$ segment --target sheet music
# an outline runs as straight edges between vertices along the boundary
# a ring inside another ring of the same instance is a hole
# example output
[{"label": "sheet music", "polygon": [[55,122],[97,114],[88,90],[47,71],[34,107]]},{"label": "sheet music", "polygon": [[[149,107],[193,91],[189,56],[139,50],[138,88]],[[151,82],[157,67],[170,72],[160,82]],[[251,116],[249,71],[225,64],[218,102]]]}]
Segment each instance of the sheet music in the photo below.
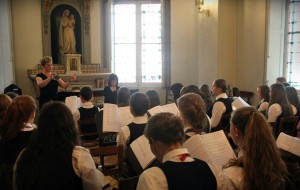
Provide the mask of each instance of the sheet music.
[{"label": "sheet music", "polygon": [[103,109],[103,131],[106,132],[119,132],[121,127],[120,118],[118,113],[118,109],[117,105],[113,104],[111,104],[105,103]]},{"label": "sheet music", "polygon": [[175,103],[169,103],[171,104],[167,104],[162,106],[163,112],[168,112],[172,113],[177,116],[179,112],[178,108]]},{"label": "sheet music", "polygon": [[145,169],[149,163],[155,159],[155,155],[152,153],[148,139],[143,135],[142,135],[130,144],[130,146],[140,164],[141,164],[142,168]]},{"label": "sheet music", "polygon": [[133,116],[130,111],[130,107],[128,106],[124,107],[119,107],[118,109],[120,120],[121,126],[126,126],[132,122],[133,118]]},{"label": "sheet music", "polygon": [[300,139],[296,137],[293,137],[281,132],[279,135],[279,136],[276,141],[277,146],[282,149],[286,151],[290,152],[298,156],[300,156]]},{"label": "sheet music", "polygon": [[214,166],[218,171],[222,171],[222,166],[226,164],[231,158],[236,158],[236,157],[223,131],[217,131],[217,132],[205,134],[203,135],[196,135],[187,140],[184,144],[183,147],[187,148],[191,154],[191,156],[196,158],[201,159]]},{"label": "sheet music", "polygon": [[192,158],[198,158],[205,161],[209,160],[209,155],[205,153],[206,151],[204,145],[201,141],[200,135],[195,135],[191,137],[183,144],[184,149],[185,148],[187,148]]},{"label": "sheet music", "polygon": [[240,97],[237,97],[232,103],[233,110],[235,110],[242,107],[249,107],[250,106],[245,100]]},{"label": "sheet music", "polygon": [[163,110],[161,106],[159,105],[160,106],[156,106],[148,110],[149,114],[152,116],[158,113],[164,112],[163,111]]},{"label": "sheet music", "polygon": [[77,110],[78,110],[79,107],[81,107],[81,101],[79,97],[75,96],[68,96],[70,97],[66,97],[65,102],[65,103],[70,110],[72,114]]}]

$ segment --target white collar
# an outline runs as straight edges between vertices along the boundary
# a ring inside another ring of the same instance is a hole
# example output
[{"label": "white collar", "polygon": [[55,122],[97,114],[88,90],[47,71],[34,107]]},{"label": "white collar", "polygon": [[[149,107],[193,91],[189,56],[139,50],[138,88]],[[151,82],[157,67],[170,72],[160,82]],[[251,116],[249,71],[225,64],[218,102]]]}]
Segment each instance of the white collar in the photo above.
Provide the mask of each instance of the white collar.
[{"label": "white collar", "polygon": [[216,100],[218,100],[220,98],[228,98],[227,94],[226,93],[222,93],[216,96]]},{"label": "white collar", "polygon": [[95,106],[91,103],[93,102],[84,102],[83,104],[82,102],[82,107],[85,108],[92,108]]},{"label": "white collar", "polygon": [[185,148],[178,148],[180,149],[176,149],[169,152],[163,156],[163,160],[162,163],[163,163],[170,160],[177,159],[175,158],[183,154],[189,154],[188,150]]},{"label": "white collar", "polygon": [[148,119],[147,115],[146,114],[143,116],[139,116],[133,117],[133,118],[132,122],[138,124],[140,124],[147,123]]},{"label": "white collar", "polygon": [[24,128],[23,128],[19,131],[31,131],[37,128],[38,127],[34,124],[28,123],[24,123]]}]

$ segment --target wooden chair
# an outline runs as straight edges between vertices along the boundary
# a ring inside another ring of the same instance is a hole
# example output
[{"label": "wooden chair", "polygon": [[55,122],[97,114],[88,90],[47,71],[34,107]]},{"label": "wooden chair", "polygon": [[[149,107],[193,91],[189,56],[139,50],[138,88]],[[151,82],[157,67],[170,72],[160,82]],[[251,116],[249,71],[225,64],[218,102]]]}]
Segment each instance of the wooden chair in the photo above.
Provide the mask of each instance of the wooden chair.
[{"label": "wooden chair", "polygon": [[[101,171],[102,171],[104,175],[113,175],[120,176],[122,173],[123,164],[124,154],[123,156],[124,149],[123,145],[117,145],[119,146],[114,146],[100,147],[90,148],[90,153],[92,157],[100,157]],[[114,155],[117,156],[117,163],[115,167],[111,168],[111,165],[109,168],[105,163],[105,157],[112,156]]]},{"label": "wooden chair", "polygon": [[250,103],[251,97],[255,94],[253,92],[247,91],[240,91],[240,95],[245,101],[246,99],[246,102],[250,105],[251,105],[251,101]]},{"label": "wooden chair", "polygon": [[282,132],[291,136],[296,137],[297,135],[297,128],[298,120],[298,116],[291,116],[289,117],[281,118],[278,126],[278,130],[276,131],[275,132],[276,138]]},{"label": "wooden chair", "polygon": [[101,112],[97,112],[95,116],[97,129],[99,133],[99,145],[103,147],[104,146],[116,146],[117,144],[116,140],[117,136],[117,132],[103,132],[103,110],[99,111]]},{"label": "wooden chair", "polygon": [[298,156],[290,152],[280,149],[281,156],[287,167],[289,173],[287,177],[288,177],[288,188],[285,189],[300,189],[300,156]]},{"label": "wooden chair", "polygon": [[136,189],[139,177],[140,176],[136,176],[132,177],[126,178],[122,178],[119,180],[118,189],[121,190],[134,190]]},{"label": "wooden chair", "polygon": [[[87,118],[89,119],[79,120],[78,123],[79,133],[81,141],[81,145],[84,147],[88,148],[90,147],[99,146],[99,134],[96,127],[96,122],[95,118]],[[93,128],[89,130],[86,129],[90,127]],[[97,131],[93,130],[94,127],[96,130]]]}]

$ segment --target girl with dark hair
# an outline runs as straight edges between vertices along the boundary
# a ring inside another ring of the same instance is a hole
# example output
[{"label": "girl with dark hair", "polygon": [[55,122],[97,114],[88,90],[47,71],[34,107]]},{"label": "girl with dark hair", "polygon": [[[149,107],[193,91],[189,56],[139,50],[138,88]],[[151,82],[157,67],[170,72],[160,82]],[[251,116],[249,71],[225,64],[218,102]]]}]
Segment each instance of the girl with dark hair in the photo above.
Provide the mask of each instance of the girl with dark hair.
[{"label": "girl with dark hair", "polygon": [[296,114],[298,117],[297,134],[297,137],[300,138],[300,102],[298,96],[297,90],[293,87],[288,87],[290,86],[286,87],[286,89],[287,97],[289,101],[297,110],[297,114]]},{"label": "girl with dark hair", "polygon": [[147,115],[147,111],[149,107],[149,101],[148,97],[144,94],[139,92],[136,92],[131,95],[130,100],[130,111],[133,116],[132,120],[131,124],[130,122],[127,126],[122,126],[120,130],[117,144],[122,144],[124,147],[124,151],[127,146],[128,146],[135,140],[143,134],[148,118]]},{"label": "girl with dark hair", "polygon": [[187,93],[179,98],[178,101],[178,107],[180,115],[183,120],[184,126],[184,130],[186,135],[186,139],[196,134],[207,133],[211,132],[210,131],[210,124],[207,114],[206,116],[206,111],[205,104],[201,97],[197,94],[191,93]]},{"label": "girl with dark hair", "polygon": [[119,89],[117,93],[117,103],[118,107],[124,107],[129,106],[129,101],[131,94],[130,90],[126,87],[123,87],[119,88]]},{"label": "girl with dark hair", "polygon": [[297,90],[293,87],[287,86],[289,87],[284,88],[286,89],[287,97],[291,105],[293,105],[297,110],[297,115],[299,120],[300,118],[300,102],[298,96]]},{"label": "girl with dark hair", "polygon": [[182,95],[189,93],[193,93],[197,94],[201,96],[201,98],[204,98],[204,96],[200,91],[199,87],[195,85],[188,85],[186,86],[185,86],[181,89],[180,94],[180,96],[184,96]]},{"label": "girl with dark hair", "polygon": [[[97,132],[97,128],[95,123],[93,124],[83,124],[78,126],[78,121],[83,121],[91,118],[95,118],[95,114],[97,114],[100,110],[100,108],[96,106],[94,106],[92,102],[93,94],[91,87],[85,86],[80,89],[80,93],[81,107],[78,108],[73,114],[73,119],[74,117],[76,123],[75,124],[76,128],[82,133],[88,133]],[[93,139],[95,140],[100,137],[97,135],[91,135],[93,136],[86,137],[82,137],[82,140],[91,140]]]},{"label": "girl with dark hair", "polygon": [[204,95],[204,99],[203,99],[205,103],[206,107],[206,111],[207,110],[212,107],[213,103],[214,103],[214,99],[213,99],[211,91],[208,85],[207,84],[203,84],[200,88],[200,92]]},{"label": "girl with dark hair", "polygon": [[108,87],[107,85],[104,89],[104,103],[118,104],[117,103],[117,92],[120,87],[118,85],[118,76],[115,74],[113,73],[109,76],[108,81]]},{"label": "girl with dark hair", "polygon": [[268,114],[268,122],[273,123],[272,126],[274,123],[278,123],[278,120],[283,117],[288,117],[296,114],[297,112],[296,108],[292,105],[290,103],[287,97],[285,87],[281,84],[280,84],[274,83],[276,84],[272,84],[270,88],[270,98]]},{"label": "girl with dark hair", "polygon": [[177,104],[177,100],[180,96],[180,92],[183,86],[183,84],[179,83],[175,83],[171,85],[170,89],[172,93],[174,102]]},{"label": "girl with dark hair", "polygon": [[267,190],[281,190],[285,189],[285,182],[287,175],[287,169],[285,164],[281,158],[279,150],[276,145],[273,135],[269,129],[269,125],[265,117],[254,108],[252,107],[244,107],[234,111],[231,118],[230,134],[235,144],[239,147],[240,151],[237,159],[231,159],[220,174],[221,185],[220,189],[225,190],[239,189],[248,190],[256,190],[260,189]]},{"label": "girl with dark hair", "polygon": [[270,88],[266,85],[262,85],[257,88],[257,94],[259,100],[260,100],[259,104],[256,107],[257,110],[265,115],[266,115],[266,111],[268,110],[269,104],[270,94],[269,96],[270,92]]},{"label": "girl with dark hair", "polygon": [[0,178],[0,189],[12,189],[12,180],[13,178],[12,173],[12,169],[15,162],[20,152],[27,146],[28,142],[32,135],[35,130],[33,130],[37,127],[33,124],[35,116],[36,110],[36,105],[34,99],[30,96],[25,95],[21,95],[14,99],[11,103],[7,109],[6,113],[0,125],[0,164],[1,168],[0,169],[1,173]]},{"label": "girl with dark hair", "polygon": [[15,166],[16,168],[14,173],[15,185],[18,190],[27,189],[81,189],[101,189],[107,183],[102,173],[96,169],[95,164],[88,150],[78,145],[79,143],[77,130],[76,132],[73,118],[69,109],[62,102],[49,102],[42,107],[38,122],[38,128],[27,148],[20,154]]},{"label": "girl with dark hair", "polygon": [[239,88],[235,87],[233,87],[232,90],[232,97],[240,97],[240,92]]},{"label": "girl with dark hair", "polygon": [[201,160],[190,157],[188,150],[182,147],[182,143],[184,139],[183,123],[181,122],[180,118],[170,113],[160,113],[151,117],[147,123],[144,133],[147,138],[148,138],[151,150],[161,164],[157,167],[152,167],[146,170],[140,175],[137,187],[138,190],[156,190],[179,189],[196,189],[215,190],[217,187],[216,179],[212,171],[207,163]]},{"label": "girl with dark hair", "polygon": [[225,80],[223,79],[218,79],[213,82],[212,87],[212,93],[215,97],[216,95],[215,101],[211,108],[207,110],[207,114],[211,119],[211,126],[212,130],[218,130],[219,126],[220,123],[224,123],[222,124],[222,128],[226,130],[225,131],[229,130],[229,120],[226,119],[225,123],[221,122],[221,120],[223,115],[227,115],[231,113],[232,111],[232,105],[233,99],[228,97],[227,92],[227,85]]},{"label": "girl with dark hair", "polygon": [[160,105],[160,101],[159,96],[157,92],[158,91],[153,90],[149,90],[145,93],[149,99],[149,108],[147,109],[150,109],[156,106]]}]

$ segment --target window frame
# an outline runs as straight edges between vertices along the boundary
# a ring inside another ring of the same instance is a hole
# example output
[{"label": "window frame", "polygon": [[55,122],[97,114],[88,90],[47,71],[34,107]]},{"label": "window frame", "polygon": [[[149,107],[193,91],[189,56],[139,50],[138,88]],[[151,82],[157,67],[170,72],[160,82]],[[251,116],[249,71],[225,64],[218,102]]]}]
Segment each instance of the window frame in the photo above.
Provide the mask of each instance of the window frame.
[{"label": "window frame", "polygon": [[[162,87],[170,85],[170,45],[170,0],[116,0],[112,1],[110,0],[106,0],[102,2],[102,38],[106,40],[102,40],[102,62],[109,67],[110,72],[112,72],[113,68],[111,47],[112,43],[112,39],[111,22],[111,16],[112,6],[115,4],[121,4],[136,3],[140,4],[149,3],[161,3],[162,33],[161,47],[162,49],[162,82],[160,83],[142,82],[142,78],[138,77],[135,83],[118,83],[122,86],[135,87]],[[141,63],[138,63],[137,59],[136,69],[139,69],[140,74],[142,74]],[[141,42],[135,42],[140,45],[136,47],[140,49],[140,48]]]},{"label": "window frame", "polygon": [[[289,13],[291,1],[293,1],[294,0],[290,0],[286,1],[286,6],[285,29],[285,37],[284,44],[285,42],[284,56],[284,60],[283,71],[287,80],[287,82],[291,84],[291,86],[295,87],[298,91],[299,93],[300,89],[300,83],[296,83],[291,80],[292,77],[290,77],[292,70],[289,65],[294,63],[290,63],[289,57],[290,51],[289,53],[289,48],[290,44],[288,43],[289,41],[289,21],[290,23]],[[299,65],[300,68],[300,58],[298,63]],[[299,33],[300,31],[298,32],[295,33]],[[297,2],[300,3],[300,1]]]}]

